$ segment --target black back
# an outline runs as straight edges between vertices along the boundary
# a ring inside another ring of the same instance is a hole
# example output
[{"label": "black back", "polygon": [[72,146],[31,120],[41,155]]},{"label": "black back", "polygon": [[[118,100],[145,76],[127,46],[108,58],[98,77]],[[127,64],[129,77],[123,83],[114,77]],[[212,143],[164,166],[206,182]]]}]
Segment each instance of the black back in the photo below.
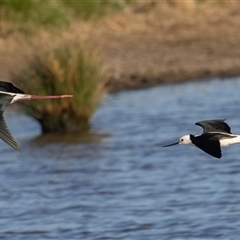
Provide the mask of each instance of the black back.
[{"label": "black back", "polygon": [[203,134],[198,136],[190,135],[190,139],[195,146],[196,146],[205,152],[217,158],[221,158],[222,155],[221,150],[220,144],[219,140],[213,140],[213,134],[205,133]]},{"label": "black back", "polygon": [[18,88],[13,85],[12,83],[8,82],[0,81],[0,91],[2,91],[14,93],[18,93],[23,94],[24,92]]},{"label": "black back", "polygon": [[217,120],[210,120],[200,121],[194,124],[201,126],[203,129],[203,133],[214,132],[221,132],[231,134],[231,130],[229,126],[225,122],[224,123],[225,119],[221,119]]}]

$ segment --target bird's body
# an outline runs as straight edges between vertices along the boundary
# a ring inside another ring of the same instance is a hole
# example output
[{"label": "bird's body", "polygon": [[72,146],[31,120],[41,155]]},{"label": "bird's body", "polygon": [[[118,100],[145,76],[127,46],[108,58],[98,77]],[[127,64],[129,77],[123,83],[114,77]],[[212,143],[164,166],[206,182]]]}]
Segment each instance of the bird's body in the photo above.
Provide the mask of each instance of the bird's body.
[{"label": "bird's body", "polygon": [[182,136],[179,140],[179,142],[163,146],[164,147],[166,147],[178,144],[194,145],[207,153],[217,158],[221,158],[222,154],[221,152],[221,148],[229,146],[233,144],[239,144],[240,142],[240,135],[235,135],[231,133],[231,130],[229,126],[224,122],[225,120],[220,119],[222,120],[208,120],[197,122],[196,125],[200,125],[203,129],[203,133],[199,135],[193,135],[191,134]]},{"label": "bird's body", "polygon": [[18,146],[8,129],[4,119],[3,114],[8,105],[18,101],[30,100],[39,99],[63,98],[72,97],[72,95],[68,95],[50,96],[41,96],[26,94],[21,90],[13,85],[13,84],[8,82],[0,81],[0,138],[4,141],[14,149],[20,151]]},{"label": "bird's body", "polygon": [[231,145],[234,144],[240,143],[240,136],[238,135],[234,135],[232,134],[230,135],[226,138],[221,139],[220,142],[220,146],[222,147],[226,147]]}]

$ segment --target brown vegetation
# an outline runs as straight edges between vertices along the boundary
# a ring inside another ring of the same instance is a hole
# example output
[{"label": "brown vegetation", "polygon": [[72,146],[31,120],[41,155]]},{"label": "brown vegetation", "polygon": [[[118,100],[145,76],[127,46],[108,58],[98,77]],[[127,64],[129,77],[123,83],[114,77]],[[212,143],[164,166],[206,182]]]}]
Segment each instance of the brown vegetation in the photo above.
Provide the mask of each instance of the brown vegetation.
[{"label": "brown vegetation", "polygon": [[[236,75],[240,73],[240,36],[239,32],[240,26],[240,3],[236,1],[223,1],[202,3],[193,1],[187,1],[143,2],[138,1],[121,12],[110,14],[98,21],[84,21],[80,20],[71,24],[70,28],[57,35],[52,32],[41,31],[37,37],[30,37],[30,41],[39,42],[56,41],[66,39],[77,38],[82,45],[101,50],[104,62],[104,67],[107,73],[107,88],[110,92],[128,89],[151,86],[161,83],[169,83],[205,77],[224,76]],[[11,74],[25,65],[25,57],[28,47],[25,37],[21,34],[8,32],[0,38],[0,62],[1,68],[0,77],[8,80]]]}]

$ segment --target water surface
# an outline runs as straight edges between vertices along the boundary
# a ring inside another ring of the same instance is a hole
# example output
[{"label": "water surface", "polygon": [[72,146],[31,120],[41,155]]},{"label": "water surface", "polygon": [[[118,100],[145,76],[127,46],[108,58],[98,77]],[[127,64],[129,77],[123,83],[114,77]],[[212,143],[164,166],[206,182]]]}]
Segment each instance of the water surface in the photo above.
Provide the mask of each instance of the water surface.
[{"label": "water surface", "polygon": [[188,133],[197,134],[203,130],[193,124],[199,120],[226,118],[234,133],[240,133],[240,78],[229,80],[214,80],[162,86],[150,89],[125,92],[109,95],[92,119],[92,132],[84,136],[64,137],[50,137],[39,138],[40,128],[35,121],[24,115],[10,109],[5,114],[9,127],[20,146],[22,153],[15,152],[4,143],[0,144],[1,157],[0,162],[0,239],[126,239],[143,240],[159,239],[163,240],[210,239],[240,239],[240,147],[236,145],[223,150],[223,157],[219,159],[211,157],[199,149],[187,146],[177,146],[162,149],[161,145],[174,142],[181,136]]}]

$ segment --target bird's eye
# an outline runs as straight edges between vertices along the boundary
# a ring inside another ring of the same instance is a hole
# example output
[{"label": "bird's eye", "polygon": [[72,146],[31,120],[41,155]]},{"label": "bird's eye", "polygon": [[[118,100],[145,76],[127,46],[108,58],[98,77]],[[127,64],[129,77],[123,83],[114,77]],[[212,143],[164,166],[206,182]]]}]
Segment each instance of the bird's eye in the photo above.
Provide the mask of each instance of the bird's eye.
[{"label": "bird's eye", "polygon": [[183,141],[183,139],[180,139],[180,141]]}]

